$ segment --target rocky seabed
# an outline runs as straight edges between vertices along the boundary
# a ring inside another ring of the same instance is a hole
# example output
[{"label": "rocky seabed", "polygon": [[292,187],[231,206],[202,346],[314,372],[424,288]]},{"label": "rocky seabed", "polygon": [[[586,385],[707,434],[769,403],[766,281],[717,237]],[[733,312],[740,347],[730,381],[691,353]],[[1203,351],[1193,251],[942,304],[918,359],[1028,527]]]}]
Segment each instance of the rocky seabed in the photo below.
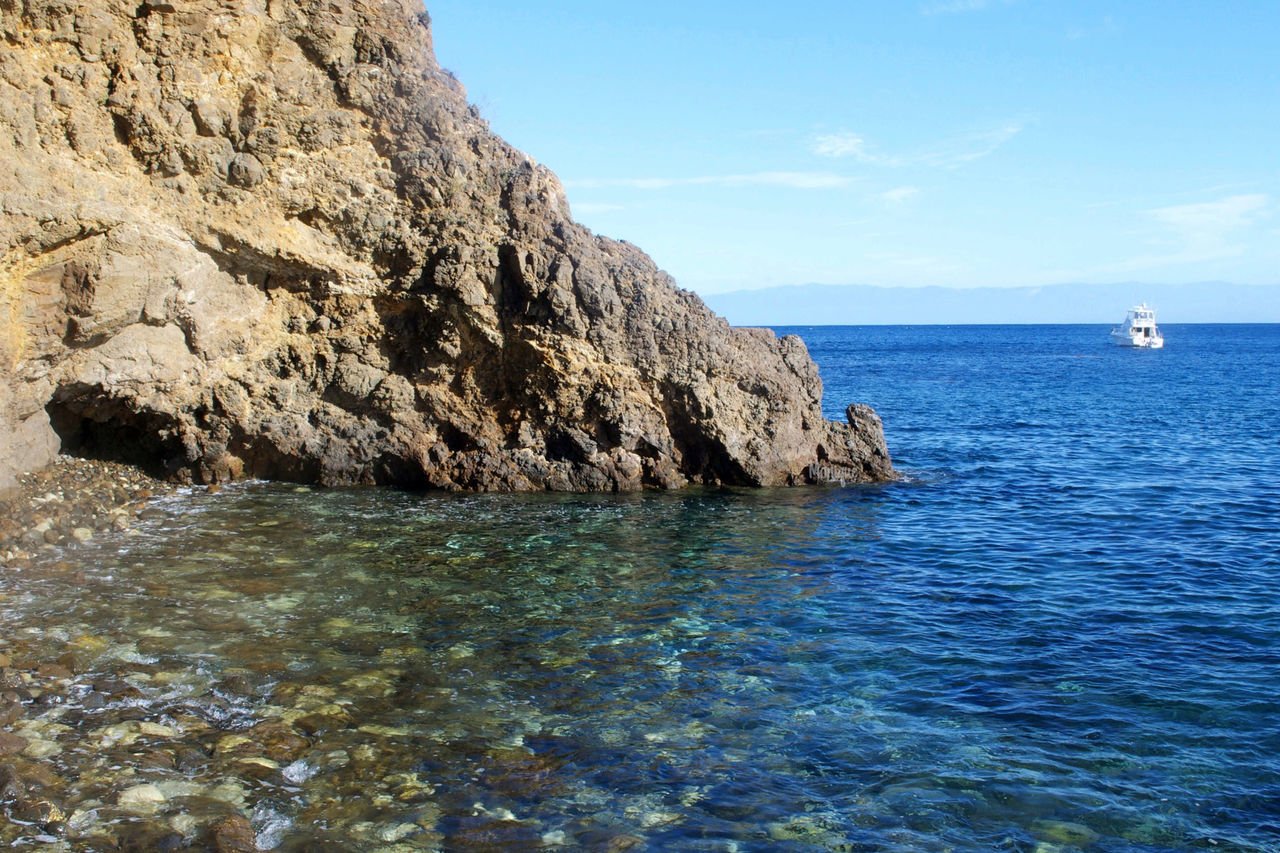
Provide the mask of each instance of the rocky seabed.
[{"label": "rocky seabed", "polygon": [[[89,542],[106,531],[126,532],[148,514],[148,502],[153,496],[170,491],[173,487],[144,473],[135,467],[115,462],[60,456],[50,466],[20,476],[17,488],[0,502],[0,565],[12,568],[29,565],[37,555],[57,553],[55,549]],[[54,562],[64,568],[69,564]]]},{"label": "rocky seabed", "polygon": [[[646,849],[646,835],[681,822],[680,802],[692,808],[704,799],[705,785],[642,794],[588,784],[566,769],[564,757],[581,734],[569,716],[546,712],[512,693],[504,672],[493,670],[464,638],[443,647],[414,642],[415,595],[437,608],[450,582],[426,577],[389,588],[358,563],[342,575],[348,593],[331,600],[313,586],[323,572],[284,552],[261,551],[289,521],[278,513],[253,517],[248,540],[189,543],[176,553],[156,554],[215,498],[202,488],[152,498],[126,531],[110,525],[88,542],[44,543],[20,566],[8,563],[0,580],[0,613],[8,629],[0,642],[0,845],[72,851],[257,850],[404,851],[586,846],[608,850]],[[597,733],[602,743],[620,746],[634,739],[667,747],[695,764],[705,725],[687,720],[634,732],[621,725]],[[468,566],[483,558],[461,530],[440,545],[452,565]],[[567,644],[550,653],[545,665],[571,669],[589,658]],[[340,546],[356,560],[378,553],[379,541],[345,536]],[[555,822],[523,811],[551,798],[569,815]],[[117,482],[115,467],[79,462],[80,477],[102,474],[101,487]],[[681,663],[672,655],[662,664],[677,678]],[[252,570],[230,570],[245,556]]]}]

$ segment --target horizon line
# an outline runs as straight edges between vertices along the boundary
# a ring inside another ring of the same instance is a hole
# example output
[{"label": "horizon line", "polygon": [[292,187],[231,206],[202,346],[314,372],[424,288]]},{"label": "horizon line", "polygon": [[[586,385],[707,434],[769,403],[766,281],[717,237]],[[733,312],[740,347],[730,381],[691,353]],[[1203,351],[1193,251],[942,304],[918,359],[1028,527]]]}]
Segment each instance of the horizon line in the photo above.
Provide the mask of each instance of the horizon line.
[{"label": "horizon line", "polygon": [[[918,327],[945,327],[964,326],[987,327],[1022,326],[1053,327],[1080,326],[1116,326],[1114,322],[1086,322],[1064,323],[1018,322],[989,323],[960,321],[951,323],[812,323],[748,324],[729,323],[731,328],[777,329],[782,328],[850,328],[895,327],[905,328]],[[1279,321],[1162,322],[1160,327],[1205,326],[1257,326],[1280,325]]]},{"label": "horizon line", "polygon": [[[839,283],[809,282],[764,285],[759,287],[741,287],[731,290],[708,292],[705,296],[722,296],[731,294],[756,292],[788,288],[815,287],[844,288],[872,288],[886,290],[919,290],[932,288],[953,291],[1038,289],[1064,287],[1100,287],[1137,286],[1157,288],[1214,285],[1223,285],[1237,287],[1280,287],[1280,281],[1264,283],[1253,283],[1214,279],[1205,279],[1174,282],[1154,282],[1134,280],[1122,280],[1107,282],[1085,282],[1063,281],[1046,284],[1025,284],[1003,285],[993,284],[971,285],[923,284],[897,284]],[[691,289],[681,285],[685,289]]]}]

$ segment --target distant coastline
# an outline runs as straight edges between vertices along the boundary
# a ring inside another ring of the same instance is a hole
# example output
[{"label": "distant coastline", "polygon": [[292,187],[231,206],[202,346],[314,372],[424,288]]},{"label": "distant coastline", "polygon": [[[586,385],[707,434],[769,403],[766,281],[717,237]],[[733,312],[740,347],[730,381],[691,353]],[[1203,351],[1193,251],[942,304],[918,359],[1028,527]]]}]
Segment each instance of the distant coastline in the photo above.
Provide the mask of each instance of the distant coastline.
[{"label": "distant coastline", "polygon": [[1129,282],[1110,284],[1064,284],[1034,287],[995,288],[894,287],[806,284],[704,295],[705,303],[736,326],[887,325],[1115,324],[1121,321],[1128,306],[1145,301],[1156,308],[1160,324],[1201,323],[1280,323],[1280,285],[1244,285],[1222,282],[1203,282],[1180,284],[1149,284]]}]

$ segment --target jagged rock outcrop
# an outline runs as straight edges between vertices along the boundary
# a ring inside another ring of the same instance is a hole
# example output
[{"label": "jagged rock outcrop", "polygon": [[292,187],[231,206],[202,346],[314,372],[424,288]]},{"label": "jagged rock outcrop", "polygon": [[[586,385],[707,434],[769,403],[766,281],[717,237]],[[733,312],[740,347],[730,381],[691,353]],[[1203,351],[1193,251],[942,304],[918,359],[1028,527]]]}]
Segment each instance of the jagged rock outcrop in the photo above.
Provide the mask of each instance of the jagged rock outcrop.
[{"label": "jagged rock outcrop", "polygon": [[886,478],[891,470],[878,419],[866,407],[851,407],[848,425],[822,419],[820,379],[800,340],[726,325],[630,244],[597,237],[574,222],[557,177],[492,134],[433,56],[428,17],[413,0],[0,0],[0,365],[0,483],[46,462],[60,445],[158,463],[174,476],[205,483],[249,475],[333,484],[378,483],[469,489],[630,489],[712,482],[765,485]]}]

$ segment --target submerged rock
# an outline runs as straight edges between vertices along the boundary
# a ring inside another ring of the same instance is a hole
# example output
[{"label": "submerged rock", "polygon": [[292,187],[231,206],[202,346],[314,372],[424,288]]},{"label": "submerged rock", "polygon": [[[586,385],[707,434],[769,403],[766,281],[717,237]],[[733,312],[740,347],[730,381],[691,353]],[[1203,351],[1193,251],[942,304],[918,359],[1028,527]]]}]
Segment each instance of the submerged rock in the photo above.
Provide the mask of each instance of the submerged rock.
[{"label": "submerged rock", "polygon": [[[248,476],[330,484],[383,483],[452,489],[621,490],[703,483],[766,485],[885,479],[892,473],[877,419],[860,409],[839,425],[821,417],[822,382],[800,339],[729,327],[632,245],[598,237],[573,221],[564,191],[553,174],[491,133],[453,76],[436,65],[427,14],[412,0],[359,0],[338,4],[212,0],[134,4],[35,2],[0,5],[0,284],[0,359],[11,378],[0,386],[0,490],[20,472],[42,467],[61,448],[130,459],[174,479],[212,483]],[[30,546],[91,535],[90,525],[47,528]]]},{"label": "submerged rock", "polygon": [[46,832],[60,834],[65,828],[67,816],[63,810],[55,803],[42,799],[18,799],[13,805],[10,811],[13,817],[20,821],[36,825]]},{"label": "submerged rock", "polygon": [[28,740],[10,732],[0,731],[0,756],[12,755],[20,753],[27,748],[29,744]]},{"label": "submerged rock", "polygon": [[1057,820],[1042,819],[1034,822],[1031,829],[1038,837],[1051,842],[1079,847],[1086,846],[1098,840],[1101,836],[1089,827],[1077,822]]},{"label": "submerged rock", "polygon": [[165,794],[155,785],[148,783],[144,783],[122,790],[117,799],[117,804],[122,808],[143,812],[152,811],[167,800]]},{"label": "submerged rock", "polygon": [[208,834],[212,849],[218,853],[253,853],[258,850],[253,829],[248,819],[240,815],[231,815],[215,821],[209,828]]}]

